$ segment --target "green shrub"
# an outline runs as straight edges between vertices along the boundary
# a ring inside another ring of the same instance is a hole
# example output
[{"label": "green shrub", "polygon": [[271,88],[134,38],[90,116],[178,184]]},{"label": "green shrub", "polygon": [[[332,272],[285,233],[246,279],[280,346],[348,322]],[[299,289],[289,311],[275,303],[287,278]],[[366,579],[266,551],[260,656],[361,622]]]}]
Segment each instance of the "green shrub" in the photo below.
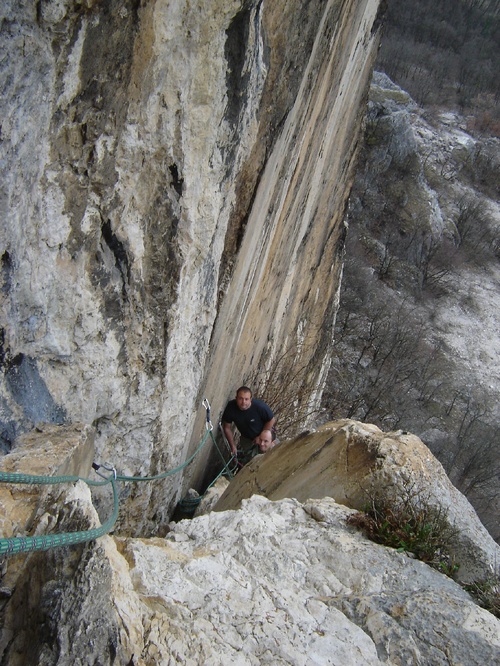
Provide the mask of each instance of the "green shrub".
[{"label": "green shrub", "polygon": [[[364,511],[353,514],[347,518],[347,523],[363,530],[369,539],[377,543],[394,548],[400,552],[412,553],[416,558],[452,578],[460,566],[455,561],[450,548],[451,541],[458,531],[449,523],[447,513],[444,509],[431,506],[422,501],[414,485],[407,484],[403,491],[403,496],[396,499],[389,494],[383,497],[381,493],[372,495]],[[496,572],[484,580],[463,585],[464,589],[468,592],[476,603],[500,619],[500,573]]]},{"label": "green shrub", "polygon": [[421,501],[413,487],[407,487],[404,491],[405,497],[395,499],[378,494],[371,498],[364,512],[359,512],[350,516],[347,520],[348,524],[361,528],[372,541],[395,549],[401,552],[412,553],[415,557],[451,577],[458,569],[450,549],[450,542],[457,532],[449,523],[447,513],[444,509],[431,506]]}]

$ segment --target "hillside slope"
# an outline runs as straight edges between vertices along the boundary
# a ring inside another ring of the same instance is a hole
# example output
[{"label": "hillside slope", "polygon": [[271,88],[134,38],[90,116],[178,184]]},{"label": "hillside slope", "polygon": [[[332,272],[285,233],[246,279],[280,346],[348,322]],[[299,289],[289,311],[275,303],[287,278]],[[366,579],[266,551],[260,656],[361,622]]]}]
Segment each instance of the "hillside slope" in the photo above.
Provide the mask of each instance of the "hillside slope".
[{"label": "hillside slope", "polygon": [[335,414],[365,419],[390,428],[398,427],[419,434],[443,463],[453,482],[468,496],[495,538],[499,537],[497,484],[500,471],[500,443],[498,438],[500,378],[500,268],[499,264],[500,214],[500,194],[497,174],[500,161],[500,140],[490,137],[481,138],[468,131],[466,119],[449,112],[429,114],[383,74],[375,74],[372,86],[362,160],[351,199],[346,256],[341,303],[336,332],[336,354],[329,380],[329,396],[325,404]]}]

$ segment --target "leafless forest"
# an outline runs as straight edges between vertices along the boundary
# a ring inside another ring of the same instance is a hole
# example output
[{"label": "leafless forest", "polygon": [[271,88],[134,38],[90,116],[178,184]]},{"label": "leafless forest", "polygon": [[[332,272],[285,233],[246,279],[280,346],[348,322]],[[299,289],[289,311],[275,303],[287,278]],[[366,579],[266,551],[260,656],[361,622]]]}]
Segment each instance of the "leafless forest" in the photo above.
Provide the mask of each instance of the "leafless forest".
[{"label": "leafless forest", "polygon": [[342,294],[336,329],[336,351],[323,404],[332,417],[351,417],[377,424],[384,429],[404,429],[418,434],[443,464],[454,484],[467,495],[495,539],[500,539],[499,511],[500,491],[499,384],[494,352],[483,351],[484,361],[474,363],[454,352],[452,311],[459,312],[459,321],[472,321],[468,343],[473,346],[475,333],[484,329],[480,319],[498,306],[500,296],[486,300],[478,295],[486,284],[498,285],[500,250],[500,76],[500,2],[457,0],[389,0],[385,32],[376,67],[413,98],[394,87],[388,99],[373,89],[367,116],[364,144],[351,201]]}]

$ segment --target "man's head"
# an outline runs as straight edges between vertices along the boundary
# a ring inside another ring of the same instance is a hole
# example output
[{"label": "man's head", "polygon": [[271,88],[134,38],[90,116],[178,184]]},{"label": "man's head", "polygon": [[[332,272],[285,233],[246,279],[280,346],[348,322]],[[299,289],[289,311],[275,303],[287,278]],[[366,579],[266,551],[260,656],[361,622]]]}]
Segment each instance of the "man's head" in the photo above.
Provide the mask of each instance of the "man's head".
[{"label": "man's head", "polygon": [[258,442],[259,449],[261,453],[264,453],[275,445],[275,437],[274,433],[270,430],[263,430],[259,437]]},{"label": "man's head", "polygon": [[243,411],[248,409],[251,405],[252,401],[252,393],[251,389],[245,386],[241,386],[237,391],[236,396],[236,402],[239,409]]}]

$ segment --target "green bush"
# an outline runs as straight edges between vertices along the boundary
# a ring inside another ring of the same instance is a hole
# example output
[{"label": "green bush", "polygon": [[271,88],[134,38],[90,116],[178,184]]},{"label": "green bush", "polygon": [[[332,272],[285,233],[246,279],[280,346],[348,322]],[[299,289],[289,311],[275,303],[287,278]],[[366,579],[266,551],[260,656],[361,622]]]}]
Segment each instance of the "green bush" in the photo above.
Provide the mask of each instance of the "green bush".
[{"label": "green bush", "polygon": [[[347,523],[363,530],[368,538],[377,543],[394,548],[400,552],[412,553],[416,558],[452,578],[460,566],[455,561],[449,545],[458,531],[449,523],[447,513],[444,509],[430,506],[424,503],[413,485],[407,484],[403,491],[403,496],[395,500],[391,495],[373,494],[363,512],[358,512],[348,517]],[[483,580],[474,582],[463,586],[477,604],[500,619],[500,573],[496,573]]]},{"label": "green bush", "polygon": [[364,512],[358,512],[347,519],[348,524],[361,528],[372,541],[395,549],[401,552],[412,553],[415,557],[451,577],[459,569],[450,550],[450,544],[457,531],[449,524],[446,510],[428,505],[420,500],[413,488],[409,487],[404,490],[405,497],[395,499],[376,495],[371,498]]}]

